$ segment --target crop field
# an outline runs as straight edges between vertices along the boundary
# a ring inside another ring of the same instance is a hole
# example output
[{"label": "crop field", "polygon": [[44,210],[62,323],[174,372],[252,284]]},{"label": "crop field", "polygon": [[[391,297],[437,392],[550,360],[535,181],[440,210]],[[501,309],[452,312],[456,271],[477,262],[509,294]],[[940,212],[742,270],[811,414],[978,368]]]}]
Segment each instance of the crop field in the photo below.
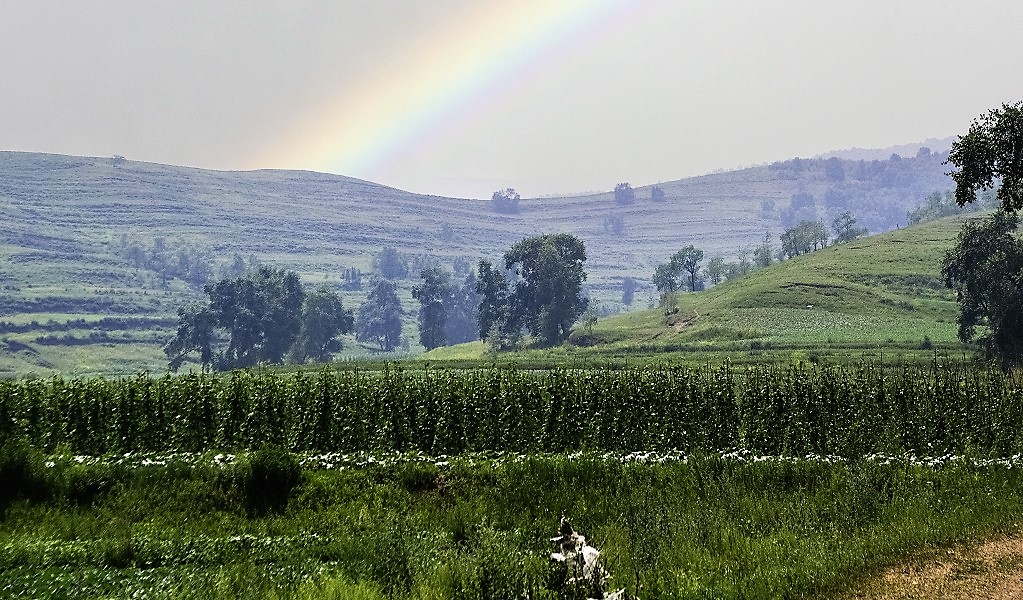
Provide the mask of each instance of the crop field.
[{"label": "crop field", "polygon": [[314,374],[239,371],[228,375],[191,375],[153,379],[144,375],[119,380],[55,378],[0,382],[0,427],[42,450],[95,455],[143,451],[204,451],[211,448],[254,450],[270,443],[297,451],[421,451],[433,455],[490,450],[564,452],[583,450],[719,452],[739,448],[763,454],[860,456],[878,452],[924,455],[971,452],[1002,457],[1023,452],[1023,387],[1002,372],[934,363],[930,365],[826,367],[804,365],[733,368],[728,366],[632,368],[617,370],[551,370],[536,373],[512,369],[410,371],[389,367],[379,372],[323,370]]},{"label": "crop field", "polygon": [[0,597],[389,598],[583,598],[586,590],[569,584],[548,561],[560,517],[566,516],[601,552],[613,588],[640,598],[733,598],[828,597],[921,549],[1012,530],[1023,507],[1023,385],[1013,374],[936,362],[926,365],[654,367],[530,372],[512,369],[278,372],[260,371],[158,378],[33,379],[0,382]]}]

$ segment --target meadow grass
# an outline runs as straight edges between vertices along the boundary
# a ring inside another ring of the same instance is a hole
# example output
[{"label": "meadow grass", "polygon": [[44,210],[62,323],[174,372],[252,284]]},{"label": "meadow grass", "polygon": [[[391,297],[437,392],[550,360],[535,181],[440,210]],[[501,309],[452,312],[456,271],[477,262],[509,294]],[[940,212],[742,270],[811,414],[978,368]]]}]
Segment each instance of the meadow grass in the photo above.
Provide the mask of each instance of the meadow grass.
[{"label": "meadow grass", "polygon": [[[1021,469],[962,460],[935,467],[909,461],[841,461],[696,455],[684,461],[644,462],[588,454],[485,457],[464,456],[336,469],[306,469],[285,502],[268,511],[254,511],[237,468],[249,460],[242,454],[234,465],[213,466],[207,461],[171,461],[164,465],[132,468],[89,465],[42,467],[43,476],[54,482],[48,494],[9,503],[0,523],[0,591],[12,597],[376,598],[576,598],[549,564],[550,539],[563,515],[601,551],[614,585],[642,598],[774,598],[827,597],[916,550],[1011,529],[1023,507]],[[105,481],[83,496],[67,481]]]}]

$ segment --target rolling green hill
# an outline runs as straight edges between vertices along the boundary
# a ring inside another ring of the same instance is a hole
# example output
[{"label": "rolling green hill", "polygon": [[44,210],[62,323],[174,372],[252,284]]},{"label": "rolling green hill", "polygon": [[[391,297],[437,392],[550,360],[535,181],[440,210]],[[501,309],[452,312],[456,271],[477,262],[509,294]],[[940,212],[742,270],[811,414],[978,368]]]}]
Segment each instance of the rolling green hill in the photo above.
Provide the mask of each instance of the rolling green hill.
[{"label": "rolling green hill", "polygon": [[[630,276],[641,283],[634,306],[645,306],[655,296],[648,282],[654,267],[687,243],[732,260],[740,248],[757,244],[766,233],[774,238],[797,219],[828,219],[847,209],[874,232],[894,227],[929,193],[951,187],[939,153],[871,161],[800,159],[658,184],[665,194],[662,202],[651,200],[651,186],[636,187],[636,201],[626,206],[615,205],[613,193],[523,200],[519,214],[496,214],[488,201],[418,195],[347,177],[296,171],[221,172],[121,160],[0,151],[0,358],[0,374],[161,372],[167,367],[159,347],[170,337],[178,305],[200,296],[200,288],[141,267],[124,252],[127,243],[151,249],[159,238],[167,245],[169,261],[179,248],[199,249],[213,260],[214,273],[230,264],[235,255],[298,271],[307,285],[340,285],[343,270],[354,267],[370,273],[373,256],[384,246],[393,246],[409,261],[413,275],[399,285],[406,308],[403,356],[419,351],[409,290],[420,267],[434,265],[473,264],[480,258],[496,259],[517,240],[540,233],[569,231],[585,241],[587,249],[587,293],[608,312],[621,312],[621,281]],[[364,299],[365,290],[343,292],[346,306],[355,307]],[[734,322],[726,328],[770,332],[764,324],[751,320],[746,327]],[[348,340],[345,357],[373,352]],[[618,232],[608,225],[614,219],[622,226]]]},{"label": "rolling green hill", "polygon": [[[701,292],[678,294],[678,312],[657,308],[599,319],[591,331],[577,327],[569,344],[546,352],[550,360],[572,364],[581,361],[612,361],[655,356],[676,360],[705,360],[726,357],[736,361],[788,358],[854,360],[864,357],[928,357],[935,351],[960,354],[969,350],[957,340],[955,322],[958,310],[954,293],[943,286],[939,275],[941,257],[955,239],[964,217],[950,217],[834,246],[781,262]],[[422,357],[435,362],[450,359],[484,358],[484,347],[480,343],[436,350]],[[539,359],[539,351],[526,351],[507,356],[501,360],[527,362]]]}]

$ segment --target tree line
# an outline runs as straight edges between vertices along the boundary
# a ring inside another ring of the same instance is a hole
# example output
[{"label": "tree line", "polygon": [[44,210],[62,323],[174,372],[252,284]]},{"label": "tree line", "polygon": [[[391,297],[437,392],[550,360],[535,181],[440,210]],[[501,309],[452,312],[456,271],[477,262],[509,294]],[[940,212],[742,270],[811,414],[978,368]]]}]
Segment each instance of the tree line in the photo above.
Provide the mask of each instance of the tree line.
[{"label": "tree line", "polygon": [[[408,274],[406,262],[391,248],[382,249],[373,263],[380,274],[357,311],[346,308],[337,291],[325,285],[307,293],[295,272],[263,265],[248,270],[244,274],[204,285],[205,298],[179,307],[176,335],[163,347],[171,369],[176,370],[191,357],[205,368],[224,370],[248,367],[263,363],[326,361],[343,347],[340,336],[354,332],[356,341],[375,344],[385,351],[393,351],[401,342],[403,310],[394,279]],[[503,270],[482,259],[473,272],[464,261],[456,262],[455,275],[437,266],[420,269],[420,282],[412,287],[412,296],[418,303],[419,342],[428,349],[482,338],[500,349],[516,346],[527,333],[539,345],[552,345],[564,340],[588,303],[580,288],[586,277],[582,264],[586,261],[584,243],[570,234],[552,234],[523,239],[504,254]],[[357,269],[343,269],[346,284],[359,277]]]}]

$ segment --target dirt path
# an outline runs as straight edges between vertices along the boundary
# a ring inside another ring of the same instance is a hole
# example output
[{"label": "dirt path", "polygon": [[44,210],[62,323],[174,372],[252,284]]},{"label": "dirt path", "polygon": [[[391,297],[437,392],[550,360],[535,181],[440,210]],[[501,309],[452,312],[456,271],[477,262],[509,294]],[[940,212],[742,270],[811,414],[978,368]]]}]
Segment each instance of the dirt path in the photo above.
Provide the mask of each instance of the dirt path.
[{"label": "dirt path", "polygon": [[890,600],[900,599],[943,600],[989,599],[994,600],[1023,599],[1023,532],[1016,531],[1013,535],[999,538],[972,546],[959,546],[952,549],[937,550],[886,571],[879,576],[856,588],[843,598],[849,599]]}]

